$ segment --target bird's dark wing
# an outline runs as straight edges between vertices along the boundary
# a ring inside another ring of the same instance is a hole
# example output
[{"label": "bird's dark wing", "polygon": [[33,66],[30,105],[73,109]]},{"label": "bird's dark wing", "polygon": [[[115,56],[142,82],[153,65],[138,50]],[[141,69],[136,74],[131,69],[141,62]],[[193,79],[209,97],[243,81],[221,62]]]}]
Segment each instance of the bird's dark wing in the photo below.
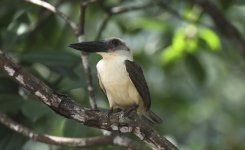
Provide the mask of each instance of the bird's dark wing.
[{"label": "bird's dark wing", "polygon": [[99,80],[99,84],[105,95],[106,97],[106,91],[101,80],[99,73],[97,73],[97,76]]},{"label": "bird's dark wing", "polygon": [[129,60],[125,60],[125,63],[126,69],[128,73],[131,80],[135,86],[138,92],[142,99],[147,110],[150,108],[151,102],[149,90],[145,79],[141,67],[134,62]]}]

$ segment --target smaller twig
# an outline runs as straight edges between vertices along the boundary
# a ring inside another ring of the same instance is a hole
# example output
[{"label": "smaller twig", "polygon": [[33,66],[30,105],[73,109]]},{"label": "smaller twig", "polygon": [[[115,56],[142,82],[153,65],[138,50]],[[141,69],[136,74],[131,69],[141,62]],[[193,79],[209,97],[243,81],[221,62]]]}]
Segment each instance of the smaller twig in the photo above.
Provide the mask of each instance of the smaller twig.
[{"label": "smaller twig", "polygon": [[101,36],[107,25],[107,24],[109,21],[111,17],[110,15],[106,14],[106,15],[103,20],[100,26],[97,34],[95,38],[95,40],[99,40],[101,37]]},{"label": "smaller twig", "polygon": [[45,143],[50,144],[61,146],[78,147],[83,147],[94,146],[111,144],[113,139],[113,137],[111,136],[101,136],[85,138],[71,138],[54,136],[48,135],[44,135],[38,134],[25,127],[14,121],[5,115],[4,113],[0,112],[0,123],[4,125],[12,130],[21,134],[24,136],[29,138],[33,140]]},{"label": "smaller twig", "polygon": [[40,0],[26,0],[24,1],[29,2],[31,3],[42,7],[45,8],[61,17],[64,21],[70,25],[70,26],[74,31],[76,34],[78,31],[78,27],[76,23],[74,22],[67,16],[52,5],[47,2]]},{"label": "smaller twig", "polygon": [[[163,9],[165,10],[172,15],[177,18],[181,20],[182,21],[193,24],[194,23],[196,23],[196,20],[190,19],[183,16],[177,11],[176,10],[169,6],[169,4],[168,4],[162,0],[154,0],[158,7]],[[203,23],[199,23],[201,26],[208,27],[208,25]]]},{"label": "smaller twig", "polygon": [[[43,10],[45,11],[41,11],[40,15],[38,16],[38,20],[35,22],[31,28],[30,32],[32,33],[30,34],[34,34],[41,25],[42,27],[42,25],[51,15],[52,13],[53,12],[47,9]],[[57,8],[65,2],[64,0],[61,0],[57,2],[58,3],[53,6],[56,8]]]},{"label": "smaller twig", "polygon": [[117,6],[113,7],[110,9],[110,13],[114,15],[128,12],[140,10],[154,6],[154,3],[150,2],[150,3],[138,5],[128,6]]},{"label": "smaller twig", "polygon": [[[90,105],[93,110],[97,110],[97,105],[96,103],[94,90],[93,86],[93,82],[92,78],[91,69],[88,59],[88,54],[83,52],[81,52],[82,65],[83,65],[85,75],[86,79],[88,94]],[[85,31],[84,32],[85,24],[85,11],[87,6],[81,1],[80,6],[80,20],[79,31],[77,35],[78,36],[78,40],[79,42],[83,42],[84,41],[84,37]]]},{"label": "smaller twig", "polygon": [[170,4],[168,4],[162,0],[154,0],[157,5],[162,8],[169,12],[169,13],[182,20],[188,21],[188,22],[192,20],[186,20],[186,19],[181,16],[183,15],[181,15],[175,10],[168,5]]},{"label": "smaller twig", "polygon": [[110,8],[109,9],[104,6],[103,7],[103,3],[101,3],[103,9],[106,13],[106,14],[100,26],[97,34],[95,38],[95,40],[97,40],[101,38],[102,34],[106,27],[108,23],[111,18],[112,17],[116,15],[133,11],[141,10],[147,8],[148,8],[154,5],[154,3],[149,3],[140,5],[126,6],[128,7],[124,6],[117,6]]},{"label": "smaller twig", "polygon": [[131,11],[135,11],[151,7],[155,4],[154,3],[150,3],[138,6],[139,5],[135,6],[129,6],[127,7],[117,6],[110,8],[106,8],[101,1],[100,5],[102,9],[106,12],[106,14],[100,26],[97,34],[95,38],[95,40],[97,40],[101,38],[101,36],[107,25],[112,16],[118,15],[124,13],[130,12]]},{"label": "smaller twig", "polygon": [[89,4],[97,2],[99,0],[81,0],[81,5],[83,6],[87,6]]},{"label": "smaller twig", "polygon": [[[134,143],[130,139],[126,138],[122,138],[118,136],[99,136],[83,138],[72,138],[55,136],[38,134],[25,127],[14,121],[6,115],[4,113],[0,112],[0,123],[4,125],[10,129],[24,136],[33,140],[48,144],[56,145],[58,146],[77,147],[87,147],[105,145],[114,145],[127,148],[136,150],[140,150],[142,148],[141,146]],[[123,142],[120,141],[125,141]]]},{"label": "smaller twig", "polygon": [[233,41],[240,50],[240,51],[245,57],[245,41],[244,37],[239,31],[232,23],[231,21],[227,20],[225,16],[223,14],[211,1],[207,0],[195,0],[197,1],[193,1],[197,4],[202,8],[204,12],[208,14],[212,19],[218,31],[222,34],[228,38]]},{"label": "smaller twig", "polygon": [[[47,9],[43,9],[45,10],[41,10],[38,16],[37,15],[38,19],[37,20],[30,28],[28,37],[26,46],[25,50],[26,49],[28,50],[33,48],[31,48],[35,42],[35,36],[32,35],[35,35],[38,30],[46,21],[46,20],[54,13]],[[56,3],[58,4],[55,4],[56,9],[57,8],[65,2],[65,0],[61,0]]]}]

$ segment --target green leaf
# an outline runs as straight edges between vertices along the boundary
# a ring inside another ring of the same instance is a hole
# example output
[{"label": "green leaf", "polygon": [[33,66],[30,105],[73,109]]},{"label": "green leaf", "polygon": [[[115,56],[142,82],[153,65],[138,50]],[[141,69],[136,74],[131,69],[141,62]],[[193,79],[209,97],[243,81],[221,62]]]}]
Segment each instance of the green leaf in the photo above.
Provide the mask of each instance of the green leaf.
[{"label": "green leaf", "polygon": [[188,39],[186,42],[186,51],[190,53],[193,53],[197,51],[198,47],[198,40],[195,38],[191,38],[193,39]]},{"label": "green leaf", "polygon": [[234,6],[234,4],[238,1],[240,0],[218,0],[223,9],[226,10],[233,6]]},{"label": "green leaf", "polygon": [[12,94],[14,93],[8,94],[0,93],[0,111],[7,113],[14,113],[18,112],[21,107],[23,103],[24,102],[22,98],[18,95]]},{"label": "green leaf", "polygon": [[48,67],[50,69],[48,70],[40,66],[35,69],[47,70],[45,71],[47,72],[52,71],[62,75],[65,76],[69,76],[74,77],[75,75],[73,71],[71,70],[73,65],[80,61],[80,58],[76,56],[66,52],[52,52],[44,51],[42,52],[33,52],[25,54],[20,56],[22,61],[22,63],[32,64],[35,63],[39,63]]},{"label": "green leaf", "polygon": [[22,113],[30,120],[33,122],[35,122],[42,117],[49,113],[49,108],[46,106],[40,103],[41,102],[33,101],[30,100],[28,101],[24,104],[23,105],[21,108]]},{"label": "green leaf", "polygon": [[243,0],[237,0],[235,1],[237,5],[245,5],[245,1]]},{"label": "green leaf", "polygon": [[213,31],[207,28],[202,28],[201,30],[200,28],[198,35],[199,33],[199,37],[205,41],[208,46],[209,46],[210,50],[215,51],[219,51],[221,46],[219,38]]},{"label": "green leaf", "polygon": [[141,28],[151,30],[153,30],[161,32],[165,30],[166,29],[166,25],[164,24],[162,23],[164,22],[155,19],[149,18],[143,18],[136,20],[132,21],[129,25],[129,29],[135,28],[133,29],[138,28],[136,29]]},{"label": "green leaf", "polygon": [[78,137],[85,136],[88,132],[87,128],[80,124],[72,120],[66,120],[64,126],[63,135],[69,137]]},{"label": "green leaf", "polygon": [[179,50],[174,49],[171,45],[170,47],[165,48],[161,54],[160,56],[161,60],[161,61],[163,64],[167,64],[172,62],[177,59],[181,57],[181,51]]},{"label": "green leaf", "polygon": [[[5,93],[9,93],[11,94],[18,93],[18,91],[19,85],[12,80],[11,80],[4,74],[5,75],[1,74],[0,75],[3,75],[1,76],[0,77],[0,92]],[[0,98],[1,100],[1,96]]]},{"label": "green leaf", "polygon": [[184,50],[186,46],[185,39],[185,37],[183,29],[179,29],[175,34],[173,38],[172,45],[164,49],[160,57],[163,64],[167,64],[172,62],[177,59],[180,58],[183,53]]},{"label": "green leaf", "polygon": [[21,148],[25,143],[27,140],[28,139],[19,134],[11,130],[4,126],[0,125],[0,137],[1,135],[0,142],[0,149],[3,150],[14,150],[21,149]]},{"label": "green leaf", "polygon": [[200,8],[195,5],[193,6],[187,6],[183,11],[183,16],[188,20],[192,20],[193,22],[198,20],[202,11],[201,12]]},{"label": "green leaf", "polygon": [[183,29],[180,29],[176,31],[173,38],[172,45],[173,49],[177,52],[179,52],[179,53],[183,51],[186,45],[184,44],[186,44],[185,41],[185,34]]},{"label": "green leaf", "polygon": [[204,82],[206,78],[206,73],[202,65],[198,59],[195,55],[187,55],[187,57],[185,59],[187,66],[189,70],[192,74],[194,79],[196,79],[197,83],[204,83]]}]

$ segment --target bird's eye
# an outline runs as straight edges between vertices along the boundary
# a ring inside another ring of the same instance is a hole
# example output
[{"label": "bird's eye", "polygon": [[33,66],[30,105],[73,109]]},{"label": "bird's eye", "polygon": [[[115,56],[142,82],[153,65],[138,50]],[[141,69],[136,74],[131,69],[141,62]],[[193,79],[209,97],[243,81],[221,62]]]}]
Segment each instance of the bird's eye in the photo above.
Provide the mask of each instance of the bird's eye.
[{"label": "bird's eye", "polygon": [[113,39],[111,42],[112,45],[114,46],[118,46],[120,43],[120,41],[116,39]]}]

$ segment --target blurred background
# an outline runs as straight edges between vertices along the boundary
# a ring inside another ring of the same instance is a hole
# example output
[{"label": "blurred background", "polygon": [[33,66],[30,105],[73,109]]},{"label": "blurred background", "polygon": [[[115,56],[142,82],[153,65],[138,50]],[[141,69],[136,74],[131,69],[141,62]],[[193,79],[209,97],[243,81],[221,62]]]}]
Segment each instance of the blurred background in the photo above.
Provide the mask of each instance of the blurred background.
[{"label": "blurred background", "polygon": [[[244,49],[239,48],[235,42],[220,32],[210,16],[199,6],[193,1],[186,1],[170,0],[162,1],[167,5],[156,5],[149,0],[106,0],[99,3],[90,4],[86,10],[85,29],[85,40],[93,40],[97,37],[103,23],[106,22],[99,38],[102,39],[113,36],[124,39],[134,54],[135,61],[142,66],[150,91],[152,99],[152,110],[164,119],[164,124],[153,126],[159,133],[172,139],[181,150],[204,150],[208,149],[239,150],[245,149],[245,117],[244,113],[245,107],[245,72]],[[70,96],[80,104],[89,107],[89,103],[86,88],[86,83],[80,57],[80,53],[67,47],[71,43],[77,42],[76,36],[69,26],[62,19],[40,7],[21,0],[0,0],[0,46],[12,59],[51,87]],[[85,126],[56,114],[8,77],[5,73],[0,72],[0,111],[9,115],[12,119],[37,132],[60,136],[75,137],[83,137],[101,134],[100,130]],[[77,148],[58,147],[44,144],[30,140],[8,129],[0,123],[0,150],[14,150],[18,149],[29,150],[73,150]],[[229,22],[233,24],[244,39],[245,33],[245,4],[243,0],[213,0],[212,3],[219,9]],[[79,0],[46,0],[50,3],[69,16],[75,21],[79,21]],[[98,85],[95,66],[100,57],[96,55],[90,55],[89,59],[91,64],[97,103],[100,109],[108,109],[108,103]],[[107,14],[109,8],[118,6],[122,7],[141,6],[145,8],[130,11],[111,16]],[[112,146],[85,148],[101,150],[106,149],[116,149]],[[143,142],[136,140],[139,144]]]}]

